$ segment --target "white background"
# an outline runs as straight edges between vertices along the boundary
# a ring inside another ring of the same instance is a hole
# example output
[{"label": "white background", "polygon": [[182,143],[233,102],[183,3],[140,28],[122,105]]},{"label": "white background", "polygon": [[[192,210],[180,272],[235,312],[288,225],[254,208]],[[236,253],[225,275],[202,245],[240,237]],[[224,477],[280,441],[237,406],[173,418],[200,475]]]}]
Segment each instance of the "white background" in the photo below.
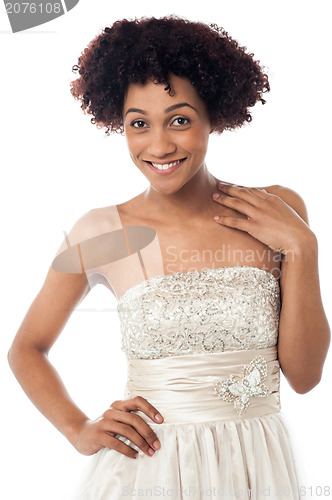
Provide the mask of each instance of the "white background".
[{"label": "white background", "polygon": [[[1,336],[1,452],[6,461],[6,471],[1,480],[1,496],[6,499],[58,500],[64,498],[90,458],[79,454],[34,406],[27,397],[9,368],[6,355],[26,312],[42,285],[55,252],[74,222],[89,209],[124,202],[147,188],[147,181],[130,160],[124,136],[112,135],[108,138],[93,125],[70,94],[69,83],[77,77],[71,70],[81,52],[102,28],[118,19],[175,14],[194,21],[214,22],[222,26],[267,68],[271,86],[266,105],[257,104],[253,110],[253,122],[238,130],[211,137],[206,165],[213,174],[230,182],[251,186],[283,185],[292,188],[302,196],[307,206],[310,226],[318,238],[321,293],[327,316],[331,320],[331,306],[327,301],[331,279],[330,258],[330,182],[331,156],[328,144],[331,134],[331,42],[328,1],[242,1],[194,2],[187,0],[120,2],[83,0],[69,13],[47,24],[13,35],[2,3],[0,31],[1,69],[1,259],[2,263]],[[126,378],[126,358],[120,347],[120,335],[115,298],[104,286],[97,286],[73,314],[50,353],[50,359],[58,371],[75,402],[90,418],[96,418],[116,399],[121,399]],[[281,382],[281,403],[299,456],[307,473],[307,484],[312,487],[309,498],[332,496],[330,403],[331,387],[331,357],[329,352],[321,383],[305,395],[295,394],[283,376]],[[331,487],[329,494],[319,490],[325,486]]]}]

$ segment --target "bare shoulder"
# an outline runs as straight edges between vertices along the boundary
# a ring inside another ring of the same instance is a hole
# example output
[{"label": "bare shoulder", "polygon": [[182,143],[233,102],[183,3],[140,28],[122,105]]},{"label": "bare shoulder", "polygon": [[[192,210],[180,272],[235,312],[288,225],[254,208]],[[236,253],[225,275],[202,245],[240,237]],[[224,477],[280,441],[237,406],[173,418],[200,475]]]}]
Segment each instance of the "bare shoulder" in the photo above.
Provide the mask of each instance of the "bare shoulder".
[{"label": "bare shoulder", "polygon": [[271,185],[273,186],[262,187],[257,189],[264,189],[268,193],[274,195],[278,197],[289,206],[309,225],[308,214],[306,206],[304,201],[300,194],[294,190],[290,188],[280,185]]}]

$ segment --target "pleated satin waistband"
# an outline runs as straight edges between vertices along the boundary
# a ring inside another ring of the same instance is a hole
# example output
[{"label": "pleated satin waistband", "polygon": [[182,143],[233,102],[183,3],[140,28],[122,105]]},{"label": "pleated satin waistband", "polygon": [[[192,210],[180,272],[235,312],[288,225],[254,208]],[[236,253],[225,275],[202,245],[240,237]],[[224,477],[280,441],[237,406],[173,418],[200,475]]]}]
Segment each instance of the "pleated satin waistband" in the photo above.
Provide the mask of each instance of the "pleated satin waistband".
[{"label": "pleated satin waistband", "polygon": [[[164,423],[155,425],[190,423],[218,420],[225,420],[244,419],[273,413],[280,410],[280,366],[277,357],[277,346],[265,349],[233,351],[215,353],[193,354],[167,357],[159,359],[128,359],[128,376],[124,394],[125,399],[132,398],[139,395],[148,400],[164,416]],[[154,424],[152,420],[140,411],[136,411],[149,425]]]}]

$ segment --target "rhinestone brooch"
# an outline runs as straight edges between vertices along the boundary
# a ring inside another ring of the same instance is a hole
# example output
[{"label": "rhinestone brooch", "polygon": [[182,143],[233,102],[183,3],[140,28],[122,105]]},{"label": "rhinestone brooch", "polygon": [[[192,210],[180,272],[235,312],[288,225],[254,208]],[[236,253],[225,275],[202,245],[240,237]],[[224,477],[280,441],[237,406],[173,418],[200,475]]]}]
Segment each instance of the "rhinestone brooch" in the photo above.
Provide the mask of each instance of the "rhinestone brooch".
[{"label": "rhinestone brooch", "polygon": [[230,378],[219,381],[213,384],[213,387],[218,396],[225,401],[234,401],[234,407],[238,414],[241,415],[246,411],[250,404],[250,397],[267,397],[272,391],[263,382],[267,376],[267,363],[263,356],[259,355],[252,360],[249,365],[243,365],[239,381],[234,381],[235,374],[231,374]]}]

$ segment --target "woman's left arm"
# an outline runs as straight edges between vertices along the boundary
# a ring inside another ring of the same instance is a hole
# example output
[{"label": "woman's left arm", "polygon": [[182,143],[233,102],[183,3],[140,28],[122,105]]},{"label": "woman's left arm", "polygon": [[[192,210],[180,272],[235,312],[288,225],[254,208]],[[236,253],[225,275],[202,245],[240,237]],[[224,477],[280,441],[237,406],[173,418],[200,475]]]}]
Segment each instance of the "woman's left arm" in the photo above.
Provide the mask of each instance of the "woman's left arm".
[{"label": "woman's left arm", "polygon": [[[311,390],[320,382],[324,364],[331,338],[329,324],[323,307],[320,289],[318,265],[318,244],[316,236],[312,231],[308,231],[307,236],[295,243],[293,248],[282,257],[280,278],[281,300],[282,304],[280,316],[278,344],[278,355],[281,368],[285,376],[295,391],[302,394]],[[304,201],[295,191],[281,186],[276,186],[274,193],[292,208],[304,221],[309,226],[308,215]]]},{"label": "woman's left arm", "polygon": [[316,386],[320,381],[331,338],[330,329],[323,307],[320,289],[318,267],[318,245],[316,236],[309,227],[307,211],[303,200],[295,191],[278,185],[263,189],[225,184],[223,188],[218,185],[220,195],[215,201],[246,215],[247,219],[234,217],[220,216],[217,222],[223,225],[245,231],[274,250],[282,253],[280,280],[281,302],[278,343],[278,356],[281,369],[292,388],[298,393],[304,394]]}]

